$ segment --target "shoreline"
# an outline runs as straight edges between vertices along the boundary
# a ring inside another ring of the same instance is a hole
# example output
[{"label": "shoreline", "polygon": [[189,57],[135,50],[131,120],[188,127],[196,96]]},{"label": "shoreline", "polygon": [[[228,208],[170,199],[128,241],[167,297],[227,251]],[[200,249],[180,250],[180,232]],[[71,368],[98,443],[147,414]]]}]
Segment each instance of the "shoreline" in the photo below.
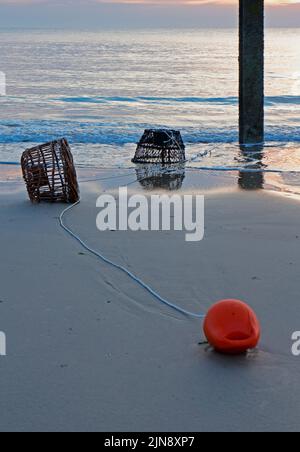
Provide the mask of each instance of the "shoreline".
[{"label": "shoreline", "polygon": [[[206,194],[215,191],[219,193],[237,191],[268,192],[300,201],[300,172],[296,171],[261,171],[257,169],[241,170],[235,169],[219,170],[207,168],[202,169],[187,167],[183,164],[169,166],[165,174],[161,174],[161,168],[154,165],[136,165],[126,168],[103,168],[92,166],[77,166],[78,179],[80,184],[103,182],[103,186],[105,190],[116,187],[116,182],[119,178],[120,186],[128,184],[132,188],[145,192],[154,190],[184,194],[184,192]],[[0,188],[6,192],[21,190],[26,190],[24,183],[20,164],[12,163],[8,164],[3,162],[0,166]]]}]

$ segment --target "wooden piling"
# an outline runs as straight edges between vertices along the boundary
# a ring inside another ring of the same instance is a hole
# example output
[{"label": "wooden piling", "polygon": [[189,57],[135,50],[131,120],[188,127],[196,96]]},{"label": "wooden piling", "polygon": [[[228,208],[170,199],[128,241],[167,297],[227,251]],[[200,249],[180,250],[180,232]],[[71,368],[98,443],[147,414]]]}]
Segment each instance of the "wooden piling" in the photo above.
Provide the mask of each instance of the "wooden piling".
[{"label": "wooden piling", "polygon": [[264,142],[264,0],[240,0],[240,78],[239,101],[239,135],[241,144],[255,144]]}]

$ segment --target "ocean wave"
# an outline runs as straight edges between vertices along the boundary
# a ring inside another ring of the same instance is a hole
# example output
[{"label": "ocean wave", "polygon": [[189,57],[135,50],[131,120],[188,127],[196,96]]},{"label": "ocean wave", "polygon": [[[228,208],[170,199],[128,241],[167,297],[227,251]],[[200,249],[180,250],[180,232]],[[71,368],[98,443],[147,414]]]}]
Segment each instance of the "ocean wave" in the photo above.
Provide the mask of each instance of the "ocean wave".
[{"label": "ocean wave", "polygon": [[[137,142],[140,138],[144,130],[148,128],[167,128],[171,125],[161,124],[134,123],[129,125],[122,123],[116,123],[65,121],[59,121],[55,120],[51,121],[32,120],[24,121],[14,121],[0,120],[0,143],[4,144],[13,143],[40,142],[50,141],[59,137],[65,137],[72,143],[83,143],[115,145],[123,145]],[[237,127],[202,128],[194,127],[181,127],[180,129],[183,135],[184,140],[188,143],[219,143],[234,142],[238,140],[238,132]],[[273,142],[300,142],[300,127],[285,125],[283,126],[279,125],[266,127],[266,140]]]},{"label": "ocean wave", "polygon": [[[222,105],[238,105],[238,97],[152,97],[148,96],[130,97],[96,97],[63,97],[54,99],[52,100],[68,103],[100,104],[123,103],[143,103],[166,104],[181,103],[206,104],[204,103]],[[285,95],[287,96],[269,96],[265,97],[265,106],[272,106],[278,104],[300,105],[300,96]]]}]

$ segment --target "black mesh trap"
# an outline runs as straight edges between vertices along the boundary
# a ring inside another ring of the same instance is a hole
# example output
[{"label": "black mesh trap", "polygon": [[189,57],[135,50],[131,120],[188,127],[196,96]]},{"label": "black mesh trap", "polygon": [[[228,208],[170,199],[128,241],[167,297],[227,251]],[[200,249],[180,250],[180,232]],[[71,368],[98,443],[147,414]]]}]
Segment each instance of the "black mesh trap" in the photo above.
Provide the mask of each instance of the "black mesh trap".
[{"label": "black mesh trap", "polygon": [[135,156],[132,161],[134,163],[141,163],[145,164],[150,163],[154,163],[169,164],[185,162],[185,146],[179,131],[161,129],[163,130],[154,130],[146,130],[138,144]]}]

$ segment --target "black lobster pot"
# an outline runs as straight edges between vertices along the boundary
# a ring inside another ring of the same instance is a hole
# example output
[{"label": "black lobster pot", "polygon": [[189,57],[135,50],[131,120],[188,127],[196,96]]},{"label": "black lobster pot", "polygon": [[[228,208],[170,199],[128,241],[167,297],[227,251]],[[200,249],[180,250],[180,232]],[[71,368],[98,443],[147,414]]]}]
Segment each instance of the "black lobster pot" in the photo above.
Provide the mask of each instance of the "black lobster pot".
[{"label": "black lobster pot", "polygon": [[179,131],[163,129],[159,130],[150,129],[145,131],[139,143],[134,157],[132,160],[133,163],[141,163],[145,164],[149,163],[172,164],[185,162],[185,146],[182,139],[181,134]]}]

